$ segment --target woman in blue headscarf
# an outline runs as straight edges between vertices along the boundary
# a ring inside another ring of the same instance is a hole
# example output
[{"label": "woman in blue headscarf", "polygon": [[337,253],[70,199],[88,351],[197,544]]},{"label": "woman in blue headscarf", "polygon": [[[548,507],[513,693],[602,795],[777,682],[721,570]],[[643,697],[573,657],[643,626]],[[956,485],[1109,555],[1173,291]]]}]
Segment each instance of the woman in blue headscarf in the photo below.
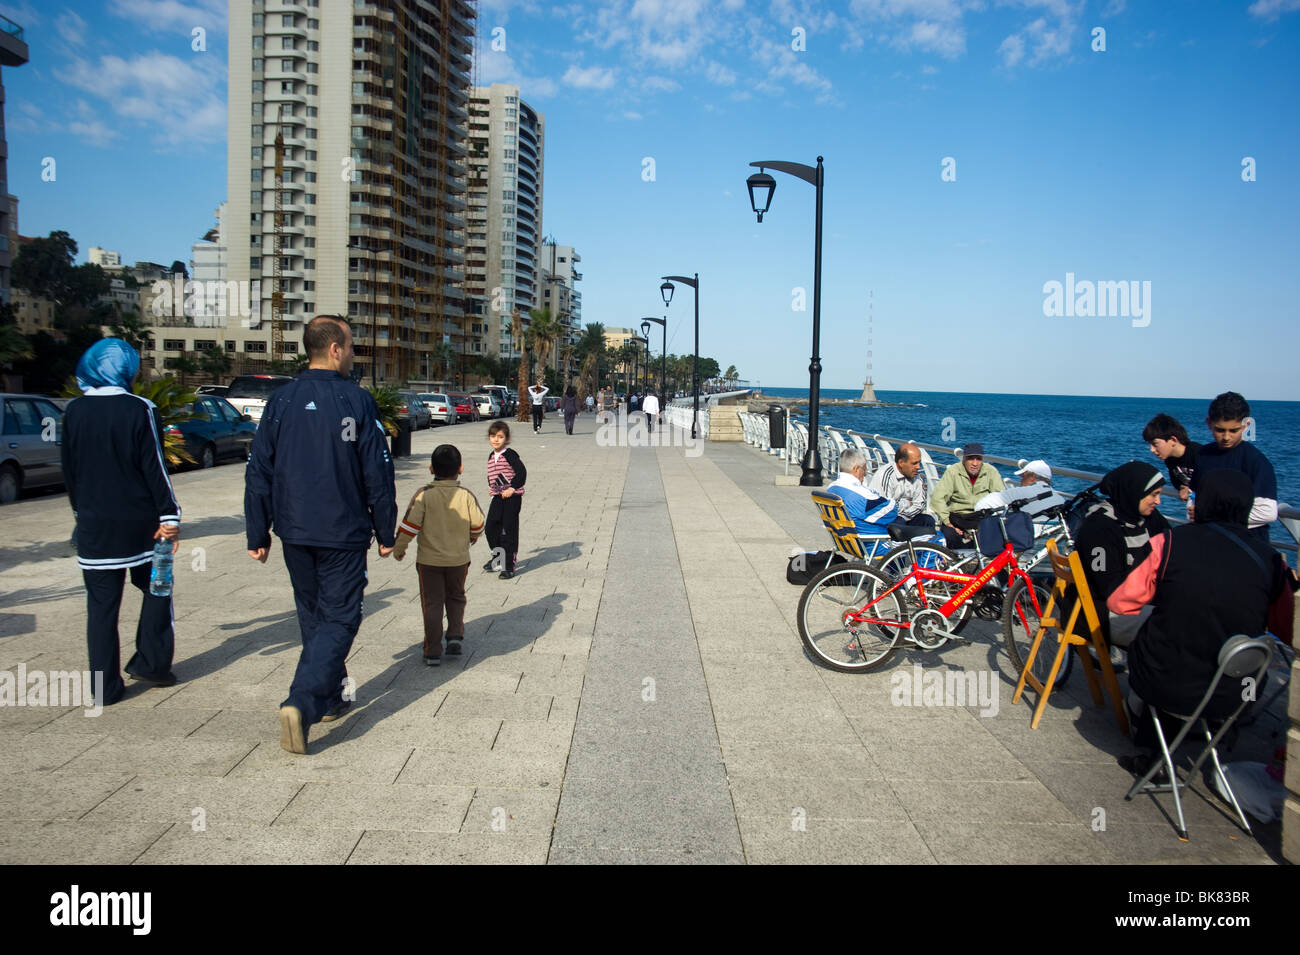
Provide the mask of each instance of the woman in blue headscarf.
[{"label": "woman in blue headscarf", "polygon": [[153,404],[130,390],[140,364],[137,352],[120,339],[106,338],[94,343],[77,364],[76,381],[85,396],[70,403],[65,414],[62,459],[65,484],[76,521],[78,558],[87,592],[87,635],[92,678],[99,704],[112,705],[124,696],[117,625],[126,572],[144,597],[136,638],[136,651],[125,668],[128,676],[155,685],[175,684],[171,668],[174,651],[172,598],[152,596],[149,591],[150,571],[155,539],[172,539],[174,554],[179,544],[180,509],[165,468],[161,421]]}]

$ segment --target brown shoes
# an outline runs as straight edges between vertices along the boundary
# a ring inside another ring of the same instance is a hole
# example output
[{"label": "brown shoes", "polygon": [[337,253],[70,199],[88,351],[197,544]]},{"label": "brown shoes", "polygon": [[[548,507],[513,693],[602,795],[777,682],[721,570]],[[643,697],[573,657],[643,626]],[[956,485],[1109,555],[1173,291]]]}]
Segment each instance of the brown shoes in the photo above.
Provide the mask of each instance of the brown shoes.
[{"label": "brown shoes", "polygon": [[307,729],[304,725],[301,711],[295,706],[287,705],[281,707],[279,711],[281,726],[281,747],[288,752],[300,755],[307,755]]}]

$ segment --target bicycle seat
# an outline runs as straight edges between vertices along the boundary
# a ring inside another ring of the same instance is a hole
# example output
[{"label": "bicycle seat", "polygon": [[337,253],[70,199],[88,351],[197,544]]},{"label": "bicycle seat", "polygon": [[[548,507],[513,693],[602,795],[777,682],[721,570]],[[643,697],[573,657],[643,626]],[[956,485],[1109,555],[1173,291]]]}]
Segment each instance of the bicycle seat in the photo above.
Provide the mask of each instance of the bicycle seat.
[{"label": "bicycle seat", "polygon": [[902,542],[920,537],[934,535],[935,529],[927,527],[918,527],[895,523],[887,526],[888,534],[893,541]]}]

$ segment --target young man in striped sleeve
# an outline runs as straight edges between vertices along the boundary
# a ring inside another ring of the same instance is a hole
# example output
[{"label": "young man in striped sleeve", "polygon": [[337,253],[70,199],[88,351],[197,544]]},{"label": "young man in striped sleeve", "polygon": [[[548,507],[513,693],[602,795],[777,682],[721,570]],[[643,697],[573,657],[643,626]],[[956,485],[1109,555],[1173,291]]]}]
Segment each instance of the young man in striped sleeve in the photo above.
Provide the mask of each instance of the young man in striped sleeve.
[{"label": "young man in striped sleeve", "polygon": [[483,532],[485,517],[474,495],[459,485],[458,477],[463,470],[461,453],[452,445],[439,445],[432,453],[430,471],[436,479],[415,493],[399,526],[394,554],[396,560],[401,561],[411,540],[417,540],[416,566],[419,578],[424,627],[423,659],[427,666],[437,666],[441,663],[444,610],[447,620],[447,655],[460,655],[465,632],[464,620],[466,604],[465,584],[470,562],[470,547]]}]

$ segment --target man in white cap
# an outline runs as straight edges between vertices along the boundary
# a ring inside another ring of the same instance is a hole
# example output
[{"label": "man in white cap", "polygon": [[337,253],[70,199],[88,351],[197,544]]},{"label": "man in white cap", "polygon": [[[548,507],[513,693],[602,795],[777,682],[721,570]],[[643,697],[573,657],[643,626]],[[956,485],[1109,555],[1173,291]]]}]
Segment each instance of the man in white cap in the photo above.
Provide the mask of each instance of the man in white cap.
[{"label": "man in white cap", "polygon": [[[985,495],[976,502],[975,509],[979,510],[1004,507],[1015,501],[1036,497],[1046,491],[1051,491],[1052,471],[1045,461],[1038,459],[1029,462],[1022,468],[1013,473],[1020,477],[1020,485]],[[1025,505],[1020,512],[1032,517],[1040,513],[1065,502],[1065,498],[1053,491],[1050,496]]]}]

